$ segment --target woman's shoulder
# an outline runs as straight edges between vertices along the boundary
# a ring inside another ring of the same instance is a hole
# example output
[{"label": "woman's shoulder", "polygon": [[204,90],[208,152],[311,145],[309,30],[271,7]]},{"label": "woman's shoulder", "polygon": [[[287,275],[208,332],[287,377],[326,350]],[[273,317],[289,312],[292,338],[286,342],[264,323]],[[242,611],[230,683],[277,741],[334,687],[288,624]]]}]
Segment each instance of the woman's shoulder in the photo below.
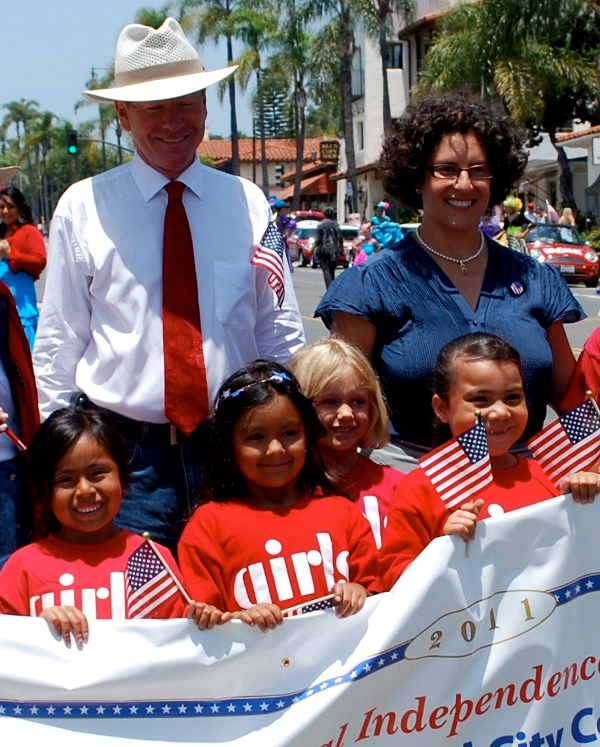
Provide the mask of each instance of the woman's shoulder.
[{"label": "woman's shoulder", "polygon": [[11,239],[15,238],[19,238],[20,240],[32,238],[43,242],[44,240],[42,232],[32,223],[25,223],[20,225],[10,238]]},{"label": "woman's shoulder", "polygon": [[386,249],[370,257],[369,261],[349,268],[339,275],[323,297],[315,312],[315,316],[320,317],[330,326],[332,315],[339,310],[368,317],[381,310],[381,306],[398,300],[398,284],[411,279],[415,274],[415,268],[419,263],[417,254],[419,250],[412,238],[407,236],[394,246]]}]

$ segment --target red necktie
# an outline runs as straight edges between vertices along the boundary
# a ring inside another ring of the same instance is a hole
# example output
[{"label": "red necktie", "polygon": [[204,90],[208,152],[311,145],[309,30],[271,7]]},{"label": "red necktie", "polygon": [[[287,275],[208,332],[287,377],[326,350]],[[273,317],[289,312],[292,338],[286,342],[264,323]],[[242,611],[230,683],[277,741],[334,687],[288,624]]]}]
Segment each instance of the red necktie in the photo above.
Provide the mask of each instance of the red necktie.
[{"label": "red necktie", "polygon": [[202,343],[197,283],[192,238],[188,220],[182,197],[185,186],[182,182],[172,181],[166,187],[169,199],[165,215],[163,253],[163,329],[165,380],[165,414],[169,421],[185,434],[190,435],[209,414],[206,373]]}]

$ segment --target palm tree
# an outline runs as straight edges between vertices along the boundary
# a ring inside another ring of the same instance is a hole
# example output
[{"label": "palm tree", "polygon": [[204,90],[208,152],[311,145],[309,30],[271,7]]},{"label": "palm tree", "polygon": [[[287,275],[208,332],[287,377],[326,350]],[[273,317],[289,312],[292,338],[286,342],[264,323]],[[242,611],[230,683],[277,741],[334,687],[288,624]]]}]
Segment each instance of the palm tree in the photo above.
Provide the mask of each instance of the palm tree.
[{"label": "palm tree", "polygon": [[[231,67],[234,63],[233,46],[233,39],[237,37],[239,33],[240,0],[180,0],[180,5],[182,16],[197,29],[197,40],[200,44],[210,38],[216,43],[225,37],[227,56],[227,65]],[[237,124],[235,81],[234,76],[230,76],[226,83],[229,94],[232,155],[231,165],[233,174],[239,175],[239,136]],[[200,8],[196,13],[188,12],[195,8]]]},{"label": "palm tree", "polygon": [[50,111],[39,112],[38,118],[31,124],[25,145],[28,151],[32,151],[34,155],[36,182],[35,187],[37,199],[38,214],[48,221],[50,217],[52,209],[49,196],[47,162],[47,157],[52,145],[52,138],[54,131],[54,123],[56,116]]},{"label": "palm tree", "polygon": [[22,97],[19,101],[11,102],[4,105],[4,108],[8,110],[8,114],[4,118],[2,125],[4,129],[8,128],[11,124],[15,126],[17,135],[16,146],[19,163],[25,158],[26,164],[26,169],[28,180],[28,198],[31,205],[35,204],[35,192],[33,166],[31,158],[31,152],[26,147],[26,143],[29,130],[34,121],[39,117],[38,102],[34,100],[27,100]]},{"label": "palm tree", "polygon": [[177,4],[174,0],[168,2],[159,9],[155,9],[146,7],[140,9],[136,14],[134,19],[136,23],[151,27],[155,29],[159,28],[165,20],[175,12]]},{"label": "palm tree", "polygon": [[549,135],[557,151],[561,174],[561,190],[564,203],[575,205],[568,160],[556,140],[557,114],[562,114],[561,125],[574,117],[573,108],[564,108],[568,96],[594,101],[597,70],[594,56],[573,47],[573,30],[581,20],[583,7],[593,5],[580,0],[483,0],[478,4],[459,5],[446,14],[428,52],[418,88],[422,90],[455,89],[469,85],[484,98],[501,101],[516,121],[535,130],[545,123],[550,126]]},{"label": "palm tree", "polygon": [[266,154],[266,140],[264,116],[264,87],[261,83],[262,70],[261,61],[261,52],[270,45],[278,25],[278,19],[275,12],[275,7],[267,2],[252,2],[252,6],[247,0],[241,3],[237,17],[238,29],[238,36],[246,46],[238,62],[239,66],[237,76],[240,86],[244,91],[247,86],[251,75],[254,71],[256,78],[256,105],[259,115],[259,126],[261,145],[262,188],[268,197],[269,185],[268,164]]},{"label": "palm tree", "polygon": [[[387,70],[389,54],[389,47],[388,40],[390,36],[393,15],[401,15],[407,23],[415,17],[415,0],[374,0],[376,8],[376,25],[370,23],[367,29],[370,36],[377,39],[380,53],[383,85],[383,123],[385,132],[391,121],[391,113],[389,89]],[[371,15],[366,18],[371,22]]]},{"label": "palm tree", "polygon": [[[102,164],[103,170],[107,170],[108,166],[106,149],[107,137],[107,133],[110,128],[114,128],[117,142],[118,163],[122,163],[122,150],[121,145],[122,129],[119,118],[113,105],[107,102],[95,102],[87,99],[83,99],[75,104],[75,113],[82,107],[97,103],[99,107],[99,116],[97,122],[98,131],[102,154]],[[86,85],[89,90],[109,88],[114,82],[114,62],[100,79],[96,74],[96,69],[92,68],[92,74]]]},{"label": "palm tree", "polygon": [[274,40],[276,51],[269,59],[269,67],[271,74],[287,81],[292,83],[292,99],[294,111],[296,150],[296,158],[294,188],[292,207],[296,209],[300,206],[301,185],[306,127],[307,90],[314,72],[312,53],[314,41],[314,36],[306,29],[306,16],[300,12],[297,0],[280,0],[279,7],[284,20]]},{"label": "palm tree", "polygon": [[317,46],[332,48],[337,54],[340,72],[343,128],[348,181],[351,186],[348,192],[350,212],[356,212],[357,186],[355,147],[354,140],[352,103],[353,99],[352,84],[352,65],[356,47],[354,29],[357,23],[362,23],[368,28],[376,24],[376,10],[372,0],[305,0],[302,12],[307,21],[325,20],[325,24],[318,33]]}]

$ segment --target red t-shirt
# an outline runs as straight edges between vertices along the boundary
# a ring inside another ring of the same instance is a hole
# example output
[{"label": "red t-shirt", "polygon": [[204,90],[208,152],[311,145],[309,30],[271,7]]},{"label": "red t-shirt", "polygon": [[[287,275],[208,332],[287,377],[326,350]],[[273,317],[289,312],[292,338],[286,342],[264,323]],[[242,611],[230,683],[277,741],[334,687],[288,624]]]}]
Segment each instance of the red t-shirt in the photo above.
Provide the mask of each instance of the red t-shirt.
[{"label": "red t-shirt", "polygon": [[[90,619],[129,619],[125,578],[127,562],[132,554],[144,543],[144,539],[123,529],[116,536],[105,542],[97,544],[78,544],[66,542],[52,535],[16,551],[9,559],[0,573],[0,613],[36,617],[46,608],[61,605],[76,606]],[[185,616],[187,605],[178,590],[155,607],[148,617],[163,619]],[[181,582],[181,577],[170,551],[158,545],[163,557]]]},{"label": "red t-shirt", "polygon": [[560,404],[561,410],[568,411],[574,408],[587,398],[586,391],[591,390],[594,397],[597,401],[600,393],[600,327],[597,327],[586,341],[578,361],[567,391]]},{"label": "red t-shirt", "polygon": [[196,601],[209,603],[224,611],[236,611],[249,608],[257,603],[273,602],[284,609],[327,594],[335,583],[342,581],[357,582],[373,593],[380,591],[375,543],[369,525],[352,501],[341,497],[315,497],[307,495],[291,507],[274,510],[260,509],[238,500],[208,503],[200,506],[192,516],[183,533],[178,548],[178,555],[186,589]]},{"label": "red t-shirt", "polygon": [[[433,539],[443,535],[443,529],[447,519],[459,506],[448,510],[430,481],[420,467],[406,475],[393,495],[388,514],[388,523],[380,556],[380,565],[384,590],[389,590],[405,569]],[[537,503],[560,494],[535,460],[518,457],[515,466],[493,471],[493,481],[473,499],[483,498],[485,503],[478,518],[483,519]]]},{"label": "red t-shirt", "polygon": [[394,491],[404,476],[402,472],[392,467],[378,464],[359,454],[359,460],[356,466],[350,471],[336,477],[336,483],[338,487],[349,495],[369,522],[373,533],[377,549],[381,549],[383,532],[387,524],[388,509]]}]

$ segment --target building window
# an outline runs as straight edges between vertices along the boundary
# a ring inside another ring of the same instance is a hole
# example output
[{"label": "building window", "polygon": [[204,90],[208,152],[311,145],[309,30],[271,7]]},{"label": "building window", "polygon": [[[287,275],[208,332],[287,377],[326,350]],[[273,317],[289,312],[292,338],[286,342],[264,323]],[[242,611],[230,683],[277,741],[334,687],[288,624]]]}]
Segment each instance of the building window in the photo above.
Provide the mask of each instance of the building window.
[{"label": "building window", "polygon": [[353,100],[364,97],[364,71],[362,59],[362,51],[360,47],[357,47],[354,55],[352,67],[352,96]]},{"label": "building window", "polygon": [[402,69],[403,65],[403,46],[402,42],[390,42],[388,48],[387,69],[393,68]]},{"label": "building window", "polygon": [[357,144],[358,150],[364,150],[364,122],[358,122],[357,131]]},{"label": "building window", "polygon": [[429,35],[427,32],[426,34],[417,36],[416,39],[417,67],[419,72],[422,68],[424,59],[426,55],[430,45],[430,40]]}]

